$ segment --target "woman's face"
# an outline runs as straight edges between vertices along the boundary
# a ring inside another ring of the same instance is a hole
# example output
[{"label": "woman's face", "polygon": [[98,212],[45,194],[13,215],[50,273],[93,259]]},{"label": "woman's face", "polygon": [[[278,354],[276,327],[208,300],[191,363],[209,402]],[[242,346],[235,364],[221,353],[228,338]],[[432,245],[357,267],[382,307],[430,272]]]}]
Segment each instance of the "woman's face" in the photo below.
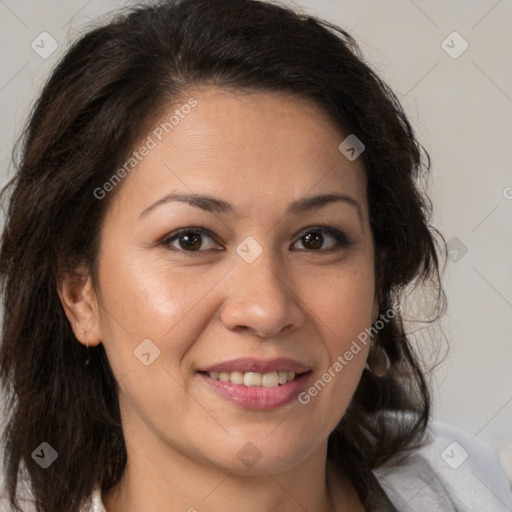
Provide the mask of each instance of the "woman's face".
[{"label": "woman's face", "polygon": [[[360,158],[350,162],[338,148],[345,136],[314,105],[299,99],[270,93],[236,94],[210,88],[190,94],[198,103],[171,129],[149,133],[155,144],[118,186],[101,231],[96,297],[97,342],[102,341],[119,387],[120,404],[127,447],[147,459],[167,454],[237,472],[282,471],[294,468],[316,453],[325,452],[327,438],[345,412],[364,368],[368,347],[359,343],[360,351],[349,361],[344,355],[377,315],[374,284],[374,252],[369,224],[365,173]],[[338,194],[342,199],[327,201],[310,199],[325,194]],[[162,116],[166,122],[180,104]],[[316,394],[307,392],[318,381]],[[184,201],[187,196],[209,196]]]}]

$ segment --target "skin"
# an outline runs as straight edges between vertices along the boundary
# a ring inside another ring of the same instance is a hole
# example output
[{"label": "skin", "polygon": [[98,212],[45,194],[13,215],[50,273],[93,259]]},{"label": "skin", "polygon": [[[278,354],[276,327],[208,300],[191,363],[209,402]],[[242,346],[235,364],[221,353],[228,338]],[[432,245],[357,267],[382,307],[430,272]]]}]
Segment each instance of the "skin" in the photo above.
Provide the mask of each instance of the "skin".
[{"label": "skin", "polygon": [[[196,372],[201,368],[239,357],[273,358],[288,357],[308,364],[313,370],[306,388],[313,384],[378,316],[374,270],[374,248],[369,224],[365,173],[360,158],[350,162],[337,148],[346,135],[312,102],[271,92],[237,93],[208,88],[194,90],[181,104],[193,96],[199,104],[118,185],[102,226],[96,287],[84,268],[81,280],[66,278],[59,287],[61,301],[79,342],[92,345],[103,343],[118,386],[128,462],[120,483],[103,500],[108,512],[167,512],[172,503],[172,510],[217,512],[313,510],[323,512],[335,510],[363,511],[352,487],[326,463],[327,437],[342,417],[360,380],[368,350],[366,346],[305,406],[296,399],[271,411],[252,410],[233,404],[213,391]],[[162,203],[140,218],[141,212],[170,192],[209,194],[232,204],[236,214],[211,213],[177,201]],[[340,200],[299,215],[287,215],[286,208],[294,200],[322,193],[340,193],[351,197],[359,207]],[[178,237],[164,247],[158,241],[184,227],[209,229],[198,244],[200,250],[186,252]],[[325,231],[318,245],[303,238],[319,223],[344,232],[353,245],[341,246]],[[138,344],[149,337],[161,353],[148,367],[133,355]],[[250,235],[263,249],[255,262],[247,263],[235,250]],[[261,457],[255,466],[246,467],[236,455],[248,441],[255,445]]]}]

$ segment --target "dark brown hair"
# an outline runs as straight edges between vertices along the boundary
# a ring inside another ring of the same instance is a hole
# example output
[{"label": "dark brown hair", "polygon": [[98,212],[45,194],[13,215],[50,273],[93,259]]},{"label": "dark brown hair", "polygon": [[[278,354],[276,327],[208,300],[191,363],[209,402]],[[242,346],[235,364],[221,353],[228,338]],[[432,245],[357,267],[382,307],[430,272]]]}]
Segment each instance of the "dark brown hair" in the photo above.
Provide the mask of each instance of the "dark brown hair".
[{"label": "dark brown hair", "polygon": [[[0,372],[5,395],[6,428],[4,434],[6,487],[13,510],[21,510],[16,498],[19,469],[25,467],[38,512],[76,512],[87,502],[96,484],[105,492],[117,484],[127,461],[115,380],[102,345],[90,348],[91,363],[84,367],[85,347],[76,340],[62,308],[56,286],[63,273],[83,262],[94,272],[101,224],[112,194],[99,201],[92,192],[103,185],[125,161],[140,137],[166,106],[195,86],[214,86],[237,91],[271,91],[302,96],[323,108],[346,135],[355,134],[367,147],[361,156],[368,178],[367,192],[376,256],[376,280],[381,312],[391,309],[409,283],[436,282],[439,303],[443,298],[438,251],[442,237],[429,223],[432,205],[417,183],[430,167],[395,95],[365,63],[353,38],[337,26],[278,4],[251,0],[170,0],[139,5],[121,12],[111,21],[86,33],[68,50],[51,75],[33,109],[20,146],[15,175],[2,194],[10,190],[0,256],[0,276],[4,300]],[[346,413],[329,439],[329,456],[352,481],[367,511],[384,510],[386,501],[372,471],[418,445],[430,419],[431,400],[426,380],[398,314],[380,330],[377,342],[388,354],[392,367],[382,379],[365,370]],[[43,440],[58,451],[58,461],[45,471],[30,456]]]}]

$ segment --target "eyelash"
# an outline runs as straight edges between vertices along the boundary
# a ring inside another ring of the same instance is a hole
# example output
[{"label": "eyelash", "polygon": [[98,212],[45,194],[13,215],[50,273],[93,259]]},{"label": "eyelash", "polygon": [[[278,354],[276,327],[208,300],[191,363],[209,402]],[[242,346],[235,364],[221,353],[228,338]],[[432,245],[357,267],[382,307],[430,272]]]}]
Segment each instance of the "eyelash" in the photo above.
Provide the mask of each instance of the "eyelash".
[{"label": "eyelash", "polygon": [[[333,238],[338,243],[333,246],[335,247],[325,250],[313,250],[303,249],[306,251],[312,253],[328,254],[334,252],[339,251],[352,245],[354,245],[354,242],[350,241],[345,234],[338,230],[327,226],[315,226],[303,231],[302,232],[297,241],[299,241],[307,235],[313,233],[325,233]],[[173,241],[186,234],[195,234],[206,235],[210,238],[215,241],[215,238],[209,230],[202,228],[189,227],[180,229],[163,238],[159,243],[159,245],[170,248]],[[189,257],[195,256],[199,253],[205,252],[205,250],[188,251],[181,248],[174,248],[172,249]]]}]

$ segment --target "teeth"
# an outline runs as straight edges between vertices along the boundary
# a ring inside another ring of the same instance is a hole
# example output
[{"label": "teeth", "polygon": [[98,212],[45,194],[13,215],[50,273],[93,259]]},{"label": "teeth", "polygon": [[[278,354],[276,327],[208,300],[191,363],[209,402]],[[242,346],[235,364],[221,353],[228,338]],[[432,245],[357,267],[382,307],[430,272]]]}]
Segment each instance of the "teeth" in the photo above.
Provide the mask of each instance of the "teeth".
[{"label": "teeth", "polygon": [[288,380],[288,372],[284,371],[280,371],[279,373],[278,371],[278,383],[282,385],[283,384],[285,384]]},{"label": "teeth", "polygon": [[247,372],[244,374],[243,381],[244,385],[253,387],[254,386],[261,386],[262,384],[262,376],[260,373],[252,372]]},{"label": "teeth", "polygon": [[239,385],[244,385],[250,387],[276,387],[287,383],[295,379],[296,373],[292,371],[268,372],[269,373],[249,372],[234,371],[232,372],[210,372],[209,375],[212,379],[224,382],[230,382]]},{"label": "teeth", "polygon": [[232,383],[240,385],[244,384],[244,376],[243,372],[238,371],[234,371],[229,374],[228,373],[229,379]]},{"label": "teeth", "polygon": [[272,373],[267,373],[263,374],[262,379],[261,379],[263,387],[277,387],[278,385],[278,376],[277,372],[270,372]]}]

